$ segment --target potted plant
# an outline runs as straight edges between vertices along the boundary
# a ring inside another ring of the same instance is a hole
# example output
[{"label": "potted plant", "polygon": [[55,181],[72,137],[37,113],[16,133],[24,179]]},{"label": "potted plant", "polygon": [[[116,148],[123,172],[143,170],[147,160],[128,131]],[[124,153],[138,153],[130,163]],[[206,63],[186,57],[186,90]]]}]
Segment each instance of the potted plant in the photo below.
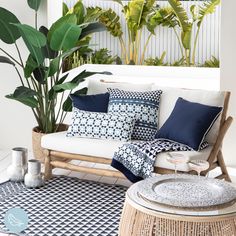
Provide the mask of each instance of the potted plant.
[{"label": "potted plant", "polygon": [[[56,132],[67,128],[63,123],[67,111],[71,111],[72,107],[71,100],[66,96],[66,92],[76,88],[85,78],[96,73],[84,71],[71,80],[67,82],[68,73],[61,75],[64,60],[80,47],[77,43],[91,33],[105,29],[102,25],[96,22],[92,22],[81,25],[77,25],[77,18],[75,14],[68,14],[58,20],[48,29],[42,25],[38,30],[37,19],[37,14],[41,0],[28,0],[28,4],[35,12],[35,27],[21,23],[15,15],[6,9],[0,7],[0,18],[1,24],[0,39],[7,44],[12,44],[16,49],[16,56],[14,57],[2,48],[0,50],[4,55],[0,55],[0,62],[9,64],[13,66],[19,78],[20,84],[13,93],[6,96],[7,98],[15,100],[22,103],[31,109],[37,122],[37,126],[33,130],[33,150],[36,158],[43,161],[43,156],[40,143],[43,134]],[[21,37],[25,45],[29,52],[28,59],[24,61],[17,41]],[[85,94],[86,88],[75,92],[77,94]]]}]

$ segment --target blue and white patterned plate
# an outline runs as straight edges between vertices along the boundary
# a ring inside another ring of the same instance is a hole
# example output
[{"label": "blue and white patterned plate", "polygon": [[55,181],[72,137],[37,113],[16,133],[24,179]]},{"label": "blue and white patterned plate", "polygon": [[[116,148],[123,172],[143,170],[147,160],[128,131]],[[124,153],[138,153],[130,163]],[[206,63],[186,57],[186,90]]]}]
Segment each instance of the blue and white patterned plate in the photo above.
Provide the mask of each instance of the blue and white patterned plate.
[{"label": "blue and white patterned plate", "polygon": [[157,203],[175,207],[192,208],[200,208],[219,207],[236,201],[236,189],[229,183],[225,181],[221,180],[184,174],[178,174],[176,175],[172,174],[170,175],[164,175],[156,177],[149,178],[145,180],[138,183],[138,193],[145,199]]}]

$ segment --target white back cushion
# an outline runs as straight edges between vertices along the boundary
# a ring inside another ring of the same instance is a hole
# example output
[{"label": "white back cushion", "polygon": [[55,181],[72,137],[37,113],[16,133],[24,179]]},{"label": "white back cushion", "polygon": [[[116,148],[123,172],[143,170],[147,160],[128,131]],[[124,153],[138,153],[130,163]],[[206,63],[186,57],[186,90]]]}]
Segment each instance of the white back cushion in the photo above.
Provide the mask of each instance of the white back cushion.
[{"label": "white back cushion", "polygon": [[[152,90],[157,90],[159,89],[163,91],[161,98],[160,106],[159,111],[159,129],[163,125],[171,113],[173,109],[178,98],[179,97],[181,97],[189,101],[194,102],[201,103],[207,105],[222,107],[223,107],[224,101],[224,97],[225,93],[221,91],[217,91],[195,90],[185,89],[175,88],[161,87],[157,85],[153,85]],[[212,144],[215,143],[219,131],[221,115],[216,121],[206,137],[206,141],[207,141]]]},{"label": "white back cushion", "polygon": [[106,88],[116,88],[127,91],[143,91],[143,92],[147,91],[151,91],[151,89],[153,85],[152,83],[147,83],[143,84],[139,83],[132,83],[127,82],[127,77],[119,76],[108,75],[96,74],[97,75],[90,76],[88,79],[88,91],[87,93],[88,95],[108,92]]}]

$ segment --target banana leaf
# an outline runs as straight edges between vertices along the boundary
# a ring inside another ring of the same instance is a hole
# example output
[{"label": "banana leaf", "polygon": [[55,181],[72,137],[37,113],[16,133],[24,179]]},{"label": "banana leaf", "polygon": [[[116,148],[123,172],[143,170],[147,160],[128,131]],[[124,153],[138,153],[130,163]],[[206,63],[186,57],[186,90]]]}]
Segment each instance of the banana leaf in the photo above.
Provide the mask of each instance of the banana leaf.
[{"label": "banana leaf", "polygon": [[37,96],[37,92],[35,92],[35,91],[23,86],[19,86],[21,87],[17,87],[13,94],[7,95],[6,98],[15,100],[20,102],[32,108],[34,108],[38,107],[38,102],[35,96]]},{"label": "banana leaf", "polygon": [[79,25],[83,23],[84,22],[85,14],[85,8],[82,2],[83,1],[78,1],[74,6],[72,11],[74,15],[75,14],[77,18],[77,24]]},{"label": "banana leaf", "polygon": [[16,40],[20,38],[21,36],[21,35],[18,29],[14,24],[16,24],[20,23],[16,16],[9,11],[1,7],[0,8],[0,39],[4,42],[8,44],[12,44],[16,42]]},{"label": "banana leaf", "polygon": [[25,44],[32,55],[36,61],[38,65],[41,65],[43,63],[44,59],[41,48],[45,46],[46,44],[46,38],[43,34],[32,27],[27,25],[21,24],[15,24],[19,31],[23,39]]},{"label": "banana leaf", "polygon": [[191,41],[192,27],[192,23],[189,22],[189,19],[186,11],[183,7],[181,2],[178,0],[168,0],[168,1],[176,15],[180,25],[182,31],[181,34],[181,40],[184,48],[188,50],[189,49],[191,48]]},{"label": "banana leaf", "polygon": [[144,15],[145,0],[134,0],[129,2],[125,11],[125,16],[127,23],[128,28],[130,35],[132,43],[133,42],[136,40],[137,31],[143,27],[146,23],[146,20]]},{"label": "banana leaf", "polygon": [[41,3],[41,0],[27,0],[29,7],[36,11],[38,11]]},{"label": "banana leaf", "polygon": [[50,43],[50,47],[54,50],[58,51],[63,50],[67,50],[72,48],[75,47],[82,30],[80,26],[73,24],[65,23],[56,29],[53,33],[51,37]]},{"label": "banana leaf", "polygon": [[27,62],[26,60],[26,64],[24,68],[24,74],[25,78],[29,78],[33,72],[38,66],[38,65],[33,56],[30,54],[28,57]]},{"label": "banana leaf", "polygon": [[79,39],[80,40],[93,33],[105,31],[106,29],[106,28],[103,24],[98,22],[93,22],[95,23],[90,23],[87,27],[83,28],[80,36]]},{"label": "banana leaf", "polygon": [[45,58],[52,59],[56,58],[58,56],[58,52],[51,49],[50,47],[50,43],[47,37],[49,32],[49,31],[46,27],[42,26],[39,29],[40,32],[44,34],[47,39],[46,45],[43,47],[42,48],[42,52]]},{"label": "banana leaf", "polygon": [[211,0],[206,2],[205,3],[204,1],[203,6],[200,6],[199,13],[198,23],[197,24],[199,28],[203,20],[206,15],[214,13],[217,5],[219,5],[221,1],[219,0]]},{"label": "banana leaf", "polygon": [[108,10],[102,13],[99,18],[99,21],[106,27],[107,31],[109,31],[112,36],[117,37],[121,37],[123,33],[122,28],[120,21],[120,17],[111,9],[108,9]]},{"label": "banana leaf", "polygon": [[56,30],[63,25],[67,23],[75,24],[77,23],[77,19],[76,15],[72,14],[69,14],[67,15],[63,17],[62,17],[53,24],[49,30],[48,35],[48,39],[50,43],[52,35],[53,34],[55,30]]},{"label": "banana leaf", "polygon": [[69,11],[69,9],[66,3],[64,1],[63,4],[63,16],[65,16]]}]

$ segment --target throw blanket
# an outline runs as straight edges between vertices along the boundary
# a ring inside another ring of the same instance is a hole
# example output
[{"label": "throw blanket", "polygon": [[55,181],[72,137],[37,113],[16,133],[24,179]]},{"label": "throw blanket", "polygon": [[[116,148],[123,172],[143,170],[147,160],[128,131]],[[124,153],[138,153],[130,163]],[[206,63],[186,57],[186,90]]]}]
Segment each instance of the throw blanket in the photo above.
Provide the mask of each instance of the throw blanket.
[{"label": "throw blanket", "polygon": [[[151,176],[154,169],[154,165],[157,155],[162,152],[173,151],[190,151],[194,150],[185,145],[171,141],[162,139],[157,139],[153,141],[132,141],[121,146],[118,151],[114,153],[113,159],[111,165],[113,167],[120,171],[132,182],[136,182]],[[207,146],[204,142],[203,148]]]}]

